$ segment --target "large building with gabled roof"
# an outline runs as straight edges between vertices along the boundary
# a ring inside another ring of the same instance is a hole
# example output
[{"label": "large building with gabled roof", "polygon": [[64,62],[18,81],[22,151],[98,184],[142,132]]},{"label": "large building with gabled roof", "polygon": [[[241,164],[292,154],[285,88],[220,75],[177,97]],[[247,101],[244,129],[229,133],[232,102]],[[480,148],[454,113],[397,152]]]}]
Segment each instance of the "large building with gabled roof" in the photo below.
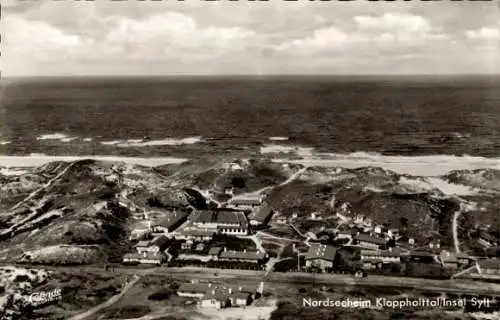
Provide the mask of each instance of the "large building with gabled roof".
[{"label": "large building with gabled roof", "polygon": [[329,268],[333,268],[335,259],[337,252],[337,248],[327,245],[316,243],[312,243],[305,255],[306,265],[307,268],[315,267],[319,268],[324,271]]},{"label": "large building with gabled roof", "polygon": [[201,210],[196,212],[193,220],[193,224],[201,229],[212,230],[217,233],[231,235],[247,235],[249,231],[249,224],[246,216],[242,211],[222,210]]}]

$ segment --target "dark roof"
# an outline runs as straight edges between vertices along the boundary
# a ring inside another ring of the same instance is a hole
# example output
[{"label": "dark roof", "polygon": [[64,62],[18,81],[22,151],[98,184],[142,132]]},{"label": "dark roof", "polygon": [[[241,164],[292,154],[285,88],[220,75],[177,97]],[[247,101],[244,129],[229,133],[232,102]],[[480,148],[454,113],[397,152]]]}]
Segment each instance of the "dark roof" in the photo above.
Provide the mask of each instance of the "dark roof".
[{"label": "dark roof", "polygon": [[361,250],[361,254],[367,256],[373,256],[392,257],[401,257],[402,253],[400,249],[396,248],[397,249],[389,250]]},{"label": "dark roof", "polygon": [[171,212],[169,213],[158,222],[155,222],[154,226],[160,226],[166,228],[170,228],[177,225],[178,223],[187,218],[188,214],[187,212],[183,211],[174,211],[176,212]]},{"label": "dark roof", "polygon": [[183,283],[179,288],[177,291],[179,292],[192,293],[203,293],[203,294],[207,291],[208,287],[208,284],[202,283]]},{"label": "dark roof", "polygon": [[487,232],[483,231],[481,231],[479,235],[479,238],[485,240],[489,242],[494,243],[498,242],[498,239],[491,234]]},{"label": "dark roof", "polygon": [[186,236],[200,237],[207,236],[213,236],[215,232],[212,230],[193,229],[189,229],[191,230],[183,230],[183,231],[179,233]]},{"label": "dark roof", "polygon": [[233,293],[232,296],[238,299],[246,299],[252,294],[251,292],[241,291],[237,291]]},{"label": "dark roof", "polygon": [[265,222],[273,212],[273,211],[270,205],[268,204],[264,204],[259,210],[250,214],[249,219],[258,221],[259,222]]},{"label": "dark roof", "polygon": [[208,210],[198,211],[198,215],[193,222],[202,223],[215,223],[225,225],[232,225],[239,226],[245,228],[249,225],[248,224],[245,214],[240,211],[221,210],[215,211]]},{"label": "dark roof", "polygon": [[315,243],[310,246],[308,251],[305,255],[305,259],[307,260],[316,259],[320,259],[332,261],[334,260],[336,255],[337,249],[335,247],[322,244],[317,244]]},{"label": "dark roof", "polygon": [[385,239],[383,239],[371,236],[368,234],[360,234],[353,237],[354,240],[356,240],[371,243],[381,245],[383,245],[387,243]]},{"label": "dark roof", "polygon": [[170,241],[167,237],[163,236],[160,236],[151,241],[151,246],[155,245],[156,246],[161,250],[163,251],[164,250],[169,246],[170,242]]},{"label": "dark roof", "polygon": [[217,286],[216,287],[208,288],[203,298],[205,300],[209,300],[213,299],[224,302],[228,300],[230,298],[229,289],[225,287],[221,287]]},{"label": "dark roof", "polygon": [[410,256],[421,257],[433,257],[436,255],[432,253],[427,251],[420,251],[416,250],[418,251],[412,251],[410,252]]},{"label": "dark roof", "polygon": [[256,260],[261,260],[265,258],[265,254],[264,252],[254,251],[246,251],[225,250],[220,253],[219,257],[225,259],[235,259]]},{"label": "dark roof", "polygon": [[374,258],[371,258],[363,260],[363,263],[379,263],[383,262],[382,259]]},{"label": "dark roof", "polygon": [[440,255],[442,261],[446,263],[458,263],[458,259],[461,258],[467,257],[466,255],[462,254],[458,254],[451,252],[445,251],[443,250]]},{"label": "dark roof", "polygon": [[213,247],[208,251],[208,255],[213,255],[218,256],[222,250],[222,248],[220,247]]}]

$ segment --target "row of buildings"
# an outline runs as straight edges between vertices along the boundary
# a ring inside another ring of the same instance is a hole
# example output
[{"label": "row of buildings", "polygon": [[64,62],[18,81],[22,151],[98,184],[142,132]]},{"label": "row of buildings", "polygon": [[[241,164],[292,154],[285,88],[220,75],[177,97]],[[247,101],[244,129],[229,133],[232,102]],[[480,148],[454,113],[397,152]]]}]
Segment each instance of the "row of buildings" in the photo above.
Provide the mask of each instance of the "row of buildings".
[{"label": "row of buildings", "polygon": [[199,305],[202,307],[213,307],[221,309],[221,308],[236,307],[245,307],[250,305],[255,299],[259,298],[262,293],[263,287],[263,282],[260,283],[259,287],[255,289],[247,288],[240,286],[232,286],[210,283],[190,282],[192,283],[185,283],[180,286],[177,291],[177,295],[184,297],[195,298],[199,299]]},{"label": "row of buildings", "polygon": [[[438,264],[446,268],[453,269],[459,269],[471,265],[475,260],[465,254],[459,253],[453,253],[443,250],[438,253],[433,253],[428,251],[408,250],[403,250],[399,248],[378,249],[380,248],[364,249],[359,248],[354,256],[357,262],[359,260],[362,268],[366,270],[379,269],[388,264],[399,264],[405,262],[434,263]],[[312,243],[304,256],[306,263],[306,268],[316,267],[324,271],[334,268],[339,248],[333,246],[317,243]]]},{"label": "row of buildings", "polygon": [[[143,240],[138,242],[134,247],[135,251],[124,255],[123,260],[124,263],[133,263],[152,264],[159,265],[174,258],[167,250],[175,240],[174,239],[170,239],[163,235],[159,235],[152,240]],[[201,255],[194,250],[193,254],[188,256],[192,259],[203,261],[237,262],[251,263],[257,265],[261,265],[265,263],[269,257],[265,252],[258,250],[254,251],[245,249],[240,251],[236,250],[229,250],[225,247],[219,246],[214,246],[209,248],[207,254]],[[206,246],[199,242],[198,246],[201,245],[203,250]],[[186,248],[191,248],[191,246],[187,246]],[[184,243],[190,244],[188,241]]]}]

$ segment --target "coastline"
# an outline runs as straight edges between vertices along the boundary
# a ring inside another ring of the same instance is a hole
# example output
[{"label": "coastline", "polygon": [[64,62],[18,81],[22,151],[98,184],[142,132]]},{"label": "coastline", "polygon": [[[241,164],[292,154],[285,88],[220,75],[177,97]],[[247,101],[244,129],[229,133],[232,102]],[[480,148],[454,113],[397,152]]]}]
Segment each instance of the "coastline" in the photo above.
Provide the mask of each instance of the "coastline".
[{"label": "coastline", "polygon": [[124,162],[128,164],[142,165],[151,167],[168,164],[174,164],[183,163],[189,159],[170,157],[132,157],[110,156],[88,155],[90,156],[61,156],[41,155],[19,156],[10,156],[0,155],[0,167],[11,167],[15,168],[22,167],[35,167],[56,161],[63,161],[67,162],[88,159],[100,161],[120,162]]},{"label": "coastline", "polygon": [[[309,167],[315,166],[320,167],[337,167],[349,169],[355,169],[365,167],[376,167],[402,174],[433,177],[443,175],[456,170],[472,170],[489,169],[500,170],[500,158],[489,158],[469,156],[438,155],[432,156],[389,156],[360,152],[346,154],[332,154],[320,157],[312,156],[303,156],[298,159],[294,157],[263,155],[262,156],[276,163],[282,163],[297,164]],[[10,168],[35,167],[56,161],[63,161],[68,162],[87,159],[100,161],[119,162],[152,167],[169,164],[179,164],[190,160],[190,158],[170,157],[144,157],[122,156],[102,155],[68,156],[35,154],[24,156],[18,156],[0,155],[0,167]]]}]

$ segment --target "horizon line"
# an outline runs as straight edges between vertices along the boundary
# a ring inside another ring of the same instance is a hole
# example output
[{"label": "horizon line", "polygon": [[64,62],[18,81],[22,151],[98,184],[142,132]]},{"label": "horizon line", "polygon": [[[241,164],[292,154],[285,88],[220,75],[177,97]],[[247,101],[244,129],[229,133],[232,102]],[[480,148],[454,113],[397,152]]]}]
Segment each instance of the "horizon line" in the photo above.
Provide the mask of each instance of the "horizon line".
[{"label": "horizon line", "polygon": [[302,74],[171,74],[159,75],[137,74],[125,74],[121,75],[117,74],[106,74],[84,75],[6,75],[8,76],[0,75],[0,80],[6,79],[25,78],[179,78],[196,77],[203,78],[218,77],[222,78],[239,77],[258,78],[281,77],[471,77],[478,76],[482,77],[493,76],[500,76],[500,73],[435,73],[437,74],[427,73],[390,74],[392,73],[385,74],[383,73],[378,74],[374,73],[360,74],[337,73],[327,74],[309,74],[306,73]]}]

